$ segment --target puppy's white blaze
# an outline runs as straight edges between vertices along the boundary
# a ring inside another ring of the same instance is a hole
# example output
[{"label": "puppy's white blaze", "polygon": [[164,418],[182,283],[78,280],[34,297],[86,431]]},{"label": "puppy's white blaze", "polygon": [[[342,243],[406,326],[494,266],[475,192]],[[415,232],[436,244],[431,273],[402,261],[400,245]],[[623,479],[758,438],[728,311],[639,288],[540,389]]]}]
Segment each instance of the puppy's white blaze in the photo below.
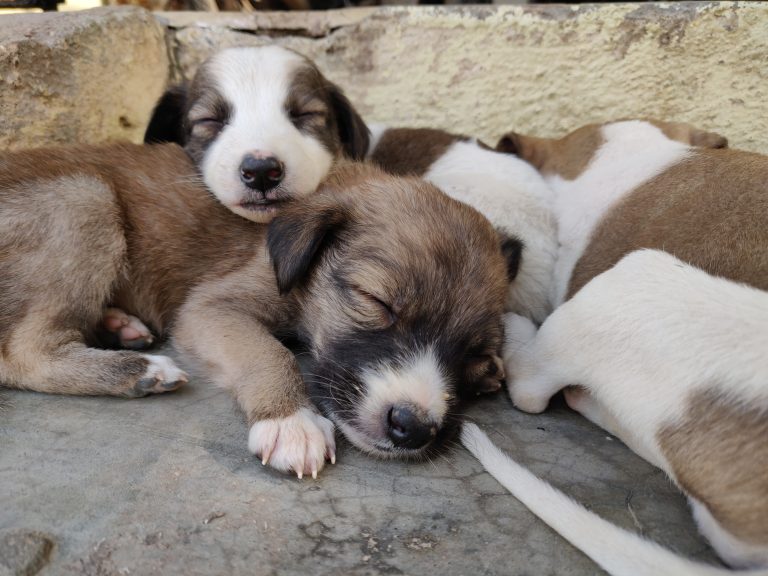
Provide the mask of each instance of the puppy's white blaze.
[{"label": "puppy's white blaze", "polygon": [[[299,55],[277,46],[266,46],[255,50],[251,48],[235,48],[222,51],[210,62],[212,81],[231,109],[231,115],[228,123],[206,153],[202,168],[205,182],[223,204],[231,208],[240,204],[245,187],[240,180],[239,165],[246,154],[258,151],[275,156],[284,164],[285,176],[279,187],[296,196],[302,196],[313,192],[332,165],[333,155],[318,140],[299,131],[290,120],[286,104],[292,80],[296,71],[306,63]],[[247,210],[243,215],[249,217]]]},{"label": "puppy's white blaze", "polygon": [[[702,576],[734,574],[734,572],[691,561],[676,555],[657,544],[612,524],[601,518],[536,476],[498,449],[475,424],[465,423],[461,435],[462,442],[494,478],[543,521],[613,576]],[[752,570],[737,573],[754,576],[767,576],[768,570]]]},{"label": "puppy's white blaze", "polygon": [[549,175],[545,179],[555,193],[555,213],[559,226],[558,232],[560,248],[555,270],[555,306],[563,302],[574,266],[584,251],[595,228],[612,207],[628,193],[686,157],[692,151],[689,146],[670,139],[657,127],[645,121],[625,121],[602,126],[601,133],[604,141],[584,172],[574,180],[566,180],[558,175]]},{"label": "puppy's white blaze", "polygon": [[517,312],[540,323],[552,311],[551,296],[553,277],[558,248],[556,221],[553,214],[553,193],[540,174],[528,163],[514,156],[484,149],[476,141],[454,143],[429,169],[424,177],[450,196],[473,207],[487,217],[494,227],[508,235],[523,241],[524,247],[522,262],[515,281],[510,284],[507,300],[507,310]]},{"label": "puppy's white blaze", "polygon": [[364,417],[371,416],[375,418],[394,404],[410,403],[424,410],[435,423],[441,423],[447,411],[447,403],[445,397],[447,381],[432,348],[427,348],[399,366],[395,367],[384,365],[365,371],[362,376],[365,392],[361,413]]}]

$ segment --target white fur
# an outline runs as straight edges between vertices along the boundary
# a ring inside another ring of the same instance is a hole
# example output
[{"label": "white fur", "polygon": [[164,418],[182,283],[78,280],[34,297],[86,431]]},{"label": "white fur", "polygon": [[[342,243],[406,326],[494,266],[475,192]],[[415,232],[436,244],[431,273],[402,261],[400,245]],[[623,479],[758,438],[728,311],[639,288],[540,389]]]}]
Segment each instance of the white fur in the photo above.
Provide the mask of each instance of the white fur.
[{"label": "white fur", "polygon": [[[710,275],[663,252],[643,249],[624,257],[616,266],[592,279],[588,284],[550,316],[537,332],[524,317],[508,316],[505,361],[511,398],[518,408],[536,413],[544,409],[552,395],[567,385],[578,384],[586,388],[591,398],[570,397],[569,402],[598,424],[608,428],[637,453],[676,478],[657,441],[658,431],[683,419],[693,393],[713,387],[751,407],[762,407],[768,412],[768,293]],[[722,528],[699,524],[719,555],[736,565],[768,565],[768,548],[751,548],[746,555],[724,537]]]},{"label": "white fur", "polygon": [[386,431],[386,415],[393,406],[400,404],[409,404],[420,408],[437,427],[442,423],[448,407],[446,378],[436,356],[430,347],[395,365],[381,365],[365,370],[361,375],[364,391],[359,407],[357,421],[362,430],[356,430],[339,419],[338,424],[350,441],[362,450],[385,457],[397,455]]},{"label": "white fur", "polygon": [[398,367],[384,365],[364,372],[361,379],[365,387],[365,396],[362,409],[364,413],[375,414],[396,404],[409,403],[421,408],[435,422],[441,422],[447,409],[445,397],[446,389],[446,381],[438,361],[432,349],[430,348],[418,353]]},{"label": "white fur", "polygon": [[528,317],[540,323],[552,310],[550,294],[557,251],[557,230],[552,211],[552,193],[539,173],[527,163],[514,156],[482,148],[475,142],[456,142],[432,165],[423,177],[448,195],[471,206],[487,217],[496,229],[523,242],[522,262],[516,280],[510,284],[507,300],[507,309]]},{"label": "white fur", "polygon": [[555,193],[554,210],[558,225],[559,251],[555,272],[554,304],[558,305],[563,302],[573,269],[588,244],[591,234],[605,214],[622,198],[628,193],[668,168],[684,159],[690,153],[691,147],[670,139],[657,127],[647,122],[634,120],[612,123],[601,127],[601,134],[604,140],[585,171],[574,180],[566,180],[558,175],[547,176],[545,180]]},{"label": "white fur", "polygon": [[188,375],[176,366],[172,359],[166,356],[145,354],[144,357],[149,360],[149,364],[144,374],[139,380],[152,379],[156,380],[155,391],[163,391],[163,384],[170,384],[179,382],[184,383],[188,381]]},{"label": "white fur", "polygon": [[303,196],[314,191],[330,168],[333,160],[331,153],[316,139],[299,131],[290,120],[285,105],[293,73],[305,62],[299,55],[278,46],[227,49],[218,53],[210,63],[210,69],[218,90],[231,106],[231,117],[205,155],[202,168],[205,183],[223,204],[239,215],[249,219],[271,218],[272,214],[265,215],[239,206],[247,189],[240,180],[239,167],[245,155],[260,152],[264,155],[277,157],[284,165],[285,176],[279,187],[291,191],[293,196]]},{"label": "white fur", "polygon": [[262,458],[262,464],[268,464],[279,471],[295,471],[300,479],[305,474],[311,474],[315,478],[324,465],[327,458],[335,463],[335,444],[333,423],[309,408],[301,408],[290,416],[283,418],[260,420],[252,425],[249,433],[248,448],[254,454]]},{"label": "white fur", "polygon": [[[693,562],[676,555],[655,543],[609,523],[536,476],[500,451],[475,424],[465,423],[462,432],[462,442],[491,474],[520,501],[557,532],[613,576],[709,576],[735,574],[728,570]],[[768,572],[764,569],[738,573],[753,576],[766,576]]]}]

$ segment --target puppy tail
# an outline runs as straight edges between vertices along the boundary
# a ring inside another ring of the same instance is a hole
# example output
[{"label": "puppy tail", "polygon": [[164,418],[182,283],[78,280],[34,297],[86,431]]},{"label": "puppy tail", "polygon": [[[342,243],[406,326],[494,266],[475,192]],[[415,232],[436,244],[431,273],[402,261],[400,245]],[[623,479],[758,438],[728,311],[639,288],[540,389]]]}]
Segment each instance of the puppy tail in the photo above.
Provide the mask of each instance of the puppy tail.
[{"label": "puppy tail", "polygon": [[498,449],[484,433],[475,424],[465,423],[461,435],[462,443],[480,462],[493,477],[542,520],[613,576],[707,576],[724,575],[767,576],[767,570],[734,571],[698,563],[682,558],[655,543],[612,524],[601,518],[536,476]]}]

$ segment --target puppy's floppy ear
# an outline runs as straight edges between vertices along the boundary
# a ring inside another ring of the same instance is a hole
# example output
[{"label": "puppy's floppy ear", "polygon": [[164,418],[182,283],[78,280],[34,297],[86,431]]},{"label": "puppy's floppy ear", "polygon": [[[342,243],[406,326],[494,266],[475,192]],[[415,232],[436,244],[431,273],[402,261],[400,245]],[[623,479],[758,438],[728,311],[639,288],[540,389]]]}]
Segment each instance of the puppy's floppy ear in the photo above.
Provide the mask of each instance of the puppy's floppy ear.
[{"label": "puppy's floppy ear", "polygon": [[515,237],[509,236],[502,232],[498,232],[501,251],[507,263],[507,273],[508,281],[511,282],[517,277],[521,263],[524,246],[523,242]]},{"label": "puppy's floppy ear", "polygon": [[329,91],[332,106],[336,120],[340,139],[344,152],[350,159],[357,160],[363,159],[368,151],[370,132],[366,124],[341,89],[334,84],[330,84]]},{"label": "puppy's floppy ear", "polygon": [[167,90],[156,104],[144,136],[144,143],[156,143],[171,142],[184,146],[186,142],[186,131],[184,125],[186,110],[188,89],[186,85],[177,85]]},{"label": "puppy's floppy ear", "polygon": [[690,133],[690,143],[692,146],[716,149],[728,148],[728,139],[716,133],[693,128]]},{"label": "puppy's floppy ear", "polygon": [[342,205],[327,205],[320,208],[309,203],[303,205],[295,203],[274,219],[269,226],[267,237],[268,250],[273,263],[280,294],[288,293],[308,276],[313,265],[348,220],[348,213]]},{"label": "puppy's floppy ear", "polygon": [[495,149],[496,151],[519,156],[522,148],[522,142],[523,136],[515,132],[509,132],[503,135],[496,145]]},{"label": "puppy's floppy ear", "polygon": [[495,148],[496,151],[514,155],[527,162],[536,168],[540,170],[545,163],[553,154],[553,140],[547,138],[543,138],[520,134],[515,132],[507,132],[498,142]]}]

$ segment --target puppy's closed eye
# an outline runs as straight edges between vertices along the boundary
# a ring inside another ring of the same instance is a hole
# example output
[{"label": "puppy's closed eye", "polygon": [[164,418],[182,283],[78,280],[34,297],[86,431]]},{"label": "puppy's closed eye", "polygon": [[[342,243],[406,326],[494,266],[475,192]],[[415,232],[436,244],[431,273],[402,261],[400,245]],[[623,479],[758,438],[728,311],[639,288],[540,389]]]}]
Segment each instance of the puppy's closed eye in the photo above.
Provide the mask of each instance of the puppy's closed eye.
[{"label": "puppy's closed eye", "polygon": [[365,324],[377,329],[383,329],[388,328],[396,322],[398,317],[394,307],[383,298],[375,295],[359,287],[352,288],[354,302],[353,307],[357,317]]},{"label": "puppy's closed eye", "polygon": [[223,128],[225,124],[223,121],[215,118],[201,118],[203,119],[196,120],[192,122],[192,134],[200,136],[213,136],[219,133]]}]

